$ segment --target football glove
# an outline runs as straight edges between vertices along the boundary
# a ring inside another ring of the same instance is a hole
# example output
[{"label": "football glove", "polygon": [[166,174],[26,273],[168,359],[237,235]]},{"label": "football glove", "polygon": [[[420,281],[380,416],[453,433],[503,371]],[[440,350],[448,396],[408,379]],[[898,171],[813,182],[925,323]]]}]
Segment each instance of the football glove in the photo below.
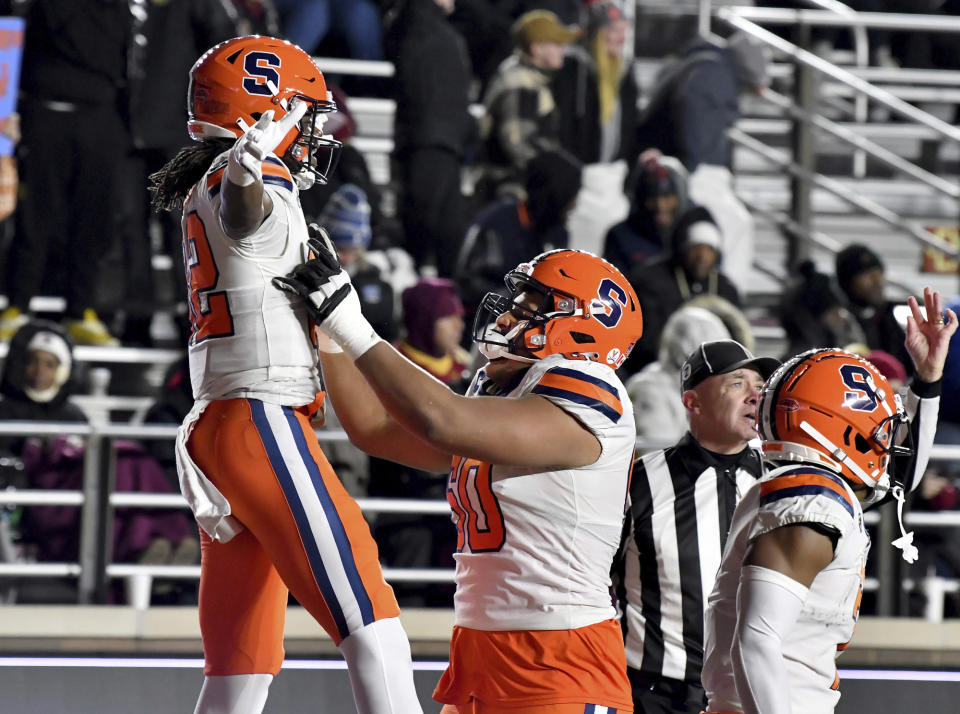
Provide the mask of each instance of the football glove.
[{"label": "football glove", "polygon": [[274,114],[273,110],[266,111],[254,125],[246,130],[243,136],[236,141],[230,152],[226,174],[229,181],[240,186],[248,186],[262,178],[262,162],[278,145],[292,128],[297,125],[308,109],[307,103],[293,98],[286,113],[279,121],[273,121]]},{"label": "football glove", "polygon": [[309,245],[314,256],[284,276],[274,277],[272,281],[275,287],[301,296],[305,301],[311,316],[321,331],[343,349],[352,359],[356,359],[381,340],[362,314],[358,295],[341,263],[331,240],[321,228],[311,223]]}]

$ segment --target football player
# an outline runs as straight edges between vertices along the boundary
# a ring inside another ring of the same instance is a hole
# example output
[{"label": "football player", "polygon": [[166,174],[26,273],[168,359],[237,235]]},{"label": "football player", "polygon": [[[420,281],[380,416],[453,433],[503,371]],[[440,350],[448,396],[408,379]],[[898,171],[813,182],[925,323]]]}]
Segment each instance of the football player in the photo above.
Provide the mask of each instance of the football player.
[{"label": "football player", "polygon": [[410,650],[392,590],[383,579],[376,548],[360,509],[341,485],[319,447],[311,420],[323,402],[308,311],[271,287],[270,278],[287,273],[307,257],[307,230],[297,193],[328,177],[341,145],[321,132],[326,116],[335,110],[320,70],[305,51],[283,40],[251,35],[219,44],[200,57],[191,70],[188,100],[190,138],[200,143],[186,148],[154,177],[156,206],[181,210],[191,327],[188,350],[195,406],[182,424],[175,448],[181,487],[202,529],[202,570],[199,599],[206,674],[196,713],[261,713],[271,680],[279,672],[284,655],[282,639],[288,592],[325,628],[346,659],[358,709],[361,713],[420,714],[414,686]]},{"label": "football player", "polygon": [[401,356],[375,333],[360,312],[356,293],[327,241],[314,241],[317,256],[274,284],[302,295],[326,340],[320,346],[325,383],[345,429],[357,445],[374,455],[435,472],[449,471],[447,495],[457,529],[455,623],[450,648],[450,663],[433,694],[448,713],[513,712],[517,714],[633,711],[622,636],[610,595],[610,566],[618,547],[636,435],[630,401],[616,371],[642,333],[640,303],[628,282],[611,264],[590,253],[564,249],[543,253],[505,275],[509,296],[487,293],[475,318],[473,336],[488,361],[475,375],[465,397],[458,395]]},{"label": "football player", "polygon": [[[705,611],[705,657],[702,678],[711,712],[755,714],[831,714],[840,696],[835,661],[853,636],[861,600],[865,565],[870,540],[863,523],[863,509],[890,495],[898,501],[901,514],[905,491],[916,487],[925,468],[939,405],[939,385],[950,337],[957,330],[957,316],[949,309],[942,320],[940,294],[924,289],[925,316],[911,295],[906,343],[918,375],[907,396],[918,446],[906,484],[898,483],[889,469],[892,456],[912,450],[900,444],[908,429],[908,417],[897,394],[875,366],[857,355],[837,349],[813,349],[789,360],[770,377],[761,393],[758,422],[764,460],[771,471],[747,492],[736,508],[718,575]],[[901,537],[893,542],[910,563],[917,557],[911,533],[904,533],[901,519]]]}]

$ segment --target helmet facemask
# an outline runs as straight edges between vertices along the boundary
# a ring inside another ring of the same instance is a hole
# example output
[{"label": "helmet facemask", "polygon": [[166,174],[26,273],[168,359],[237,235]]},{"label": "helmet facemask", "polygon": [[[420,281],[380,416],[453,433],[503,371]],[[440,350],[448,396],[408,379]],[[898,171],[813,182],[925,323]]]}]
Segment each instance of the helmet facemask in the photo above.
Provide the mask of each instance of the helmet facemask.
[{"label": "helmet facemask", "polygon": [[324,185],[336,167],[339,159],[342,144],[322,132],[328,114],[336,111],[336,106],[332,101],[312,99],[303,95],[295,95],[296,99],[307,102],[309,106],[299,124],[299,132],[287,151],[284,158],[296,168],[292,173],[300,191],[308,189],[316,183]]},{"label": "helmet facemask", "polygon": [[[555,318],[583,315],[583,310],[577,308],[577,298],[540,283],[525,272],[526,265],[521,265],[518,269],[507,274],[505,282],[510,292],[510,297],[493,292],[487,293],[477,310],[473,327],[473,338],[483,355],[489,359],[504,358],[527,362],[534,362],[546,355],[541,353],[548,343],[548,323]],[[518,321],[506,334],[495,329],[498,318],[508,312]],[[533,307],[528,304],[531,300],[536,303]]]}]

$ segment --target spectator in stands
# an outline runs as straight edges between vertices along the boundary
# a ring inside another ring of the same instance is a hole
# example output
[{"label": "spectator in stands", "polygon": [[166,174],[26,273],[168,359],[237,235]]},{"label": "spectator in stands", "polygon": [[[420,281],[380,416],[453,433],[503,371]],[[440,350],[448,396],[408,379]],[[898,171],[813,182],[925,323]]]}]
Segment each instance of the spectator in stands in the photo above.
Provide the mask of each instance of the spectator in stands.
[{"label": "spectator in stands", "polygon": [[[395,345],[400,353],[461,395],[467,386],[470,356],[460,345],[465,324],[463,319],[464,309],[454,282],[444,279],[426,278],[403,292],[403,337]],[[456,547],[456,533],[447,515],[398,514],[378,514],[372,528],[384,563],[390,567],[421,568],[450,568]],[[445,501],[447,474],[423,471],[387,460],[370,456],[370,476],[369,493],[370,497],[431,499],[440,502]],[[421,583],[413,586],[397,583],[393,587],[401,606],[452,607],[453,585],[435,584],[426,589]]]},{"label": "spectator in stands", "polygon": [[370,221],[371,209],[365,193],[361,188],[352,184],[343,184],[332,196],[318,217],[318,222],[327,232],[336,247],[342,263],[349,274],[358,291],[364,315],[380,332],[393,338],[398,334],[393,288],[381,275],[380,269],[366,260],[366,251],[372,241],[372,230]]},{"label": "spectator in stands", "polygon": [[31,299],[45,288],[66,298],[65,327],[77,344],[113,345],[118,343],[96,312],[96,278],[114,228],[115,204],[111,199],[118,193],[121,167],[128,148],[128,133],[121,107],[132,18],[128,3],[100,0],[80,4],[72,0],[36,0],[25,7],[26,24],[21,81],[22,95],[20,106],[23,148],[30,156],[20,167],[24,191],[22,234],[13,241],[5,260],[9,305],[0,315],[0,339],[7,340],[26,322]]},{"label": "spectator in stands", "polygon": [[458,260],[456,274],[468,315],[472,315],[486,292],[504,292],[503,275],[514,266],[531,256],[551,249],[567,247],[569,237],[564,221],[574,205],[581,183],[581,165],[572,155],[562,151],[547,151],[531,159],[525,167],[525,194],[523,198],[508,196],[498,199],[481,211],[469,228]]},{"label": "spectator in stands", "polygon": [[464,40],[447,19],[454,5],[452,0],[406,0],[395,14],[387,31],[389,57],[396,66],[393,164],[398,188],[397,202],[404,232],[406,248],[421,269],[431,264],[440,276],[451,277],[467,223],[461,172],[467,145],[477,133],[476,123],[469,113],[469,93],[472,75]]},{"label": "spectator in stands", "polygon": [[327,177],[326,183],[314,185],[312,189],[301,194],[301,204],[308,221],[315,221],[334,193],[345,184],[353,184],[364,191],[370,208],[370,222],[372,233],[371,246],[378,249],[399,245],[402,241],[402,230],[398,220],[384,213],[381,189],[373,178],[367,159],[353,141],[357,130],[356,119],[350,107],[350,98],[338,85],[328,85],[338,110],[331,114],[324,125],[324,131],[342,144],[340,155],[335,172]]},{"label": "spectator in stands", "polygon": [[518,17],[511,29],[515,50],[500,66],[483,99],[485,113],[481,126],[481,139],[483,143],[483,175],[477,189],[485,200],[498,193],[516,191],[527,163],[540,152],[559,148],[559,114],[550,85],[551,75],[562,67],[566,47],[581,35],[579,28],[563,25],[554,13],[543,10],[533,10]]},{"label": "spectator in stands", "polygon": [[500,64],[513,50],[510,32],[510,27],[514,19],[502,2],[495,0],[456,0],[449,20],[465,40],[473,73],[477,83],[478,96],[483,96],[490,81]]},{"label": "spectator in stands", "polygon": [[585,163],[608,162],[635,154],[632,145],[635,139],[640,89],[625,50],[628,24],[618,3],[607,0],[586,5],[586,29],[582,44],[570,44],[563,67],[553,78],[551,88],[557,103],[560,120],[559,141]]},{"label": "spectator in stands", "polygon": [[[81,409],[67,400],[73,389],[71,378],[73,371],[72,342],[60,326],[48,320],[28,320],[13,336],[3,366],[3,373],[0,382],[0,421],[88,422]],[[2,437],[0,447],[17,455],[21,454],[26,437]]]},{"label": "spectator in stands", "polygon": [[376,3],[371,0],[271,0],[280,15],[282,36],[310,53],[314,53],[330,32],[344,39],[351,59],[382,60],[383,54],[380,17]]},{"label": "spectator in stands", "polygon": [[462,393],[467,385],[464,380],[469,378],[470,355],[461,345],[465,323],[464,318],[465,310],[455,283],[450,280],[435,278],[425,278],[403,292],[402,312],[403,316],[403,335],[395,346],[403,355],[457,392]]},{"label": "spectator in stands", "polygon": [[913,365],[904,345],[904,329],[894,315],[895,304],[885,298],[885,269],[881,257],[866,245],[854,243],[847,246],[836,255],[836,280],[847,298],[851,310],[862,328],[868,349],[881,349],[895,356],[912,375]]},{"label": "spectator in stands", "polygon": [[661,335],[657,361],[650,363],[626,381],[625,385],[633,405],[638,438],[670,445],[681,438],[688,428],[687,412],[681,399],[681,369],[688,355],[703,342],[730,339],[730,334],[722,320],[709,310],[696,306],[684,305],[669,317]]},{"label": "spectator in stands", "polygon": [[662,156],[658,150],[649,150],[641,155],[627,179],[625,191],[630,200],[630,212],[625,220],[611,227],[607,234],[602,256],[627,275],[642,262],[659,254],[669,246],[669,241],[678,217],[688,208],[687,181],[687,171],[675,157]]},{"label": "spectator in stands", "polygon": [[[195,0],[190,2],[150,2],[141,4],[144,12],[135,15],[133,31],[138,41],[131,44],[128,56],[127,120],[130,132],[130,150],[124,166],[125,178],[121,190],[123,217],[118,223],[110,254],[118,256],[116,268],[123,325],[122,340],[124,344],[151,346],[151,319],[160,308],[185,310],[186,281],[183,263],[179,219],[167,214],[154,215],[149,207],[148,176],[172,159],[182,144],[182,127],[187,118],[184,98],[187,93],[189,72],[195,60],[206,48],[237,35],[237,13],[231,5],[220,0]],[[153,247],[149,238],[151,220],[156,221],[161,241],[157,249],[172,258],[169,284],[161,284],[156,280],[152,261]]]},{"label": "spectator in stands", "polygon": [[856,344],[865,344],[866,340],[857,320],[847,307],[847,300],[833,278],[818,271],[812,260],[803,262],[797,269],[798,277],[784,290],[779,307],[779,320],[785,331],[788,343],[784,359],[811,348],[835,346],[849,349]]},{"label": "spectator in stands", "polygon": [[[72,388],[73,358],[71,341],[60,326],[44,320],[33,320],[20,328],[11,341],[0,382],[0,421],[86,422],[87,418],[80,408],[67,401]],[[188,516],[180,511],[163,509],[125,508],[116,510],[113,520],[112,558],[119,562],[141,562],[191,564],[199,557],[199,543]],[[56,436],[48,438],[20,437],[4,439],[4,447],[22,458],[29,488],[80,490],[83,486],[84,446],[75,436]],[[32,506],[25,509],[20,524],[21,536],[30,557],[47,562],[74,562],[78,556],[79,509],[69,506]],[[124,441],[115,443],[115,491],[172,493],[176,492],[159,465],[138,443]],[[25,597],[32,599],[44,597],[30,587]]]},{"label": "spectator in stands", "polygon": [[[188,360],[185,356],[170,364],[164,375],[164,380],[156,399],[144,415],[144,423],[179,425],[193,406],[193,399]],[[174,452],[167,440],[150,440],[146,442],[146,447],[164,470],[171,485],[179,489]]]},{"label": "spectator in stands", "polygon": [[721,238],[718,229],[709,212],[703,207],[693,206],[680,216],[671,238],[671,246],[668,251],[635,267],[629,277],[640,300],[644,318],[644,340],[636,347],[623,367],[629,375],[656,359],[660,335],[669,316],[687,301],[705,295],[716,295],[739,307],[740,299],[737,289],[719,268]]},{"label": "spectator in stands", "polygon": [[251,35],[256,34],[272,36],[277,36],[281,33],[278,14],[272,0],[231,0],[231,3],[238,13],[238,35]]},{"label": "spectator in stands", "polygon": [[637,152],[653,147],[665,154],[678,157],[691,174],[701,163],[730,167],[730,151],[726,132],[740,117],[739,100],[742,91],[758,92],[769,83],[768,56],[763,47],[743,33],[737,33],[727,41],[720,43],[701,38],[688,45],[676,59],[665,65],[658,77],[650,99],[639,120],[636,147]]}]

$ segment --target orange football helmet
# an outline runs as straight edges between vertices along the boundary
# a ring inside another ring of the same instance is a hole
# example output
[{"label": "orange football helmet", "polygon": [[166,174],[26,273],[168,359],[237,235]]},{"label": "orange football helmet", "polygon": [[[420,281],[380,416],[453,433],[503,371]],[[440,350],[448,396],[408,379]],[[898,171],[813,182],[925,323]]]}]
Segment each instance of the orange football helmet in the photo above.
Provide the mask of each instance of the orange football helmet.
[{"label": "orange football helmet", "polygon": [[908,422],[901,401],[886,379],[873,364],[855,354],[838,349],[814,349],[801,354],[784,363],[765,383],[760,397],[758,425],[765,460],[813,462],[831,469],[855,485],[861,484],[871,488],[872,494],[862,502],[867,506],[881,499],[892,486],[888,471],[890,454],[910,453],[912,449],[897,445]]},{"label": "orange football helmet", "polygon": [[329,97],[323,74],[308,54],[297,46],[285,40],[262,36],[244,36],[222,42],[204,53],[191,68],[187,103],[189,136],[196,141],[212,138],[239,138],[268,110],[274,110],[274,119],[278,120],[286,114],[291,100],[295,98],[308,103],[308,110],[297,127],[292,128],[275,149],[276,154],[294,165],[294,174],[310,180],[297,182],[302,188],[310,186],[314,179],[324,183],[335,167],[341,146],[340,142],[321,134],[326,114],[337,111],[336,105]]},{"label": "orange football helmet", "polygon": [[[473,336],[484,355],[491,359],[502,357],[523,361],[534,361],[553,354],[605,363],[615,369],[623,363],[642,333],[642,319],[639,301],[631,285],[613,265],[594,254],[584,251],[561,249],[540,254],[528,263],[523,263],[504,277],[510,297],[491,292],[487,294],[479,306],[474,322]],[[509,311],[520,321],[506,335],[495,330],[495,319]],[[518,298],[522,295],[539,299],[539,304],[535,310],[521,304]]]}]

